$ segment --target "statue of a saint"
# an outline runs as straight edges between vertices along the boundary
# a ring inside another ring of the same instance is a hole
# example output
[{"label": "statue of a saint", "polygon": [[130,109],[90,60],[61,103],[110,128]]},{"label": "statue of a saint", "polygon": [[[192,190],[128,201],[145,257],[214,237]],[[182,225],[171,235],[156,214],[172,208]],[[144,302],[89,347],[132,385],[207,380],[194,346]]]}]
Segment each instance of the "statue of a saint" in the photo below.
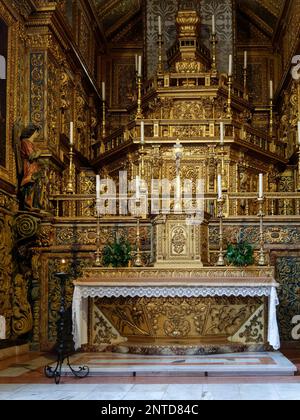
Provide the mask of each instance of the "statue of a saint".
[{"label": "statue of a saint", "polygon": [[22,131],[21,138],[20,153],[23,164],[22,178],[20,186],[24,204],[24,209],[31,211],[40,211],[42,208],[41,204],[42,182],[42,172],[38,161],[41,153],[36,147],[34,143],[39,134],[39,128],[33,125],[30,125]]}]

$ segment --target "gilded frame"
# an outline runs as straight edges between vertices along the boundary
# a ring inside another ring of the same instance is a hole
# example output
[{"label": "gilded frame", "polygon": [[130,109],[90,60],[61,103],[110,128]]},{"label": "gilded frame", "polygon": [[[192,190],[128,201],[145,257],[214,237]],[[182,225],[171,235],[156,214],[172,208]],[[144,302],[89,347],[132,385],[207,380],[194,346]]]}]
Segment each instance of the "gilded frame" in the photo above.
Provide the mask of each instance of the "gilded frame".
[{"label": "gilded frame", "polygon": [[15,184],[16,177],[16,173],[13,140],[13,129],[16,112],[15,108],[17,89],[17,65],[16,67],[18,52],[18,28],[19,26],[17,21],[2,0],[0,0],[0,17],[8,26],[8,40],[7,63],[7,93],[6,116],[6,167],[0,166],[0,178],[12,184]]}]

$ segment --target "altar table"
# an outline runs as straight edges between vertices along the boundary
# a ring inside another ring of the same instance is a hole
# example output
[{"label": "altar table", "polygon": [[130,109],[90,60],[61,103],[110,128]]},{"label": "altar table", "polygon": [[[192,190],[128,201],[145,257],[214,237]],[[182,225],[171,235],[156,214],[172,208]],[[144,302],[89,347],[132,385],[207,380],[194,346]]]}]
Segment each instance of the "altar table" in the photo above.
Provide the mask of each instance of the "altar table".
[{"label": "altar table", "polygon": [[88,343],[88,298],[134,298],[138,297],[157,298],[180,298],[221,297],[267,297],[269,302],[268,319],[268,342],[277,351],[280,347],[280,340],[277,319],[276,308],[279,303],[277,293],[278,283],[274,280],[274,268],[249,268],[245,269],[231,268],[220,268],[211,267],[200,269],[156,269],[152,268],[132,269],[109,269],[98,268],[85,270],[82,279],[74,282],[73,315],[73,332],[76,350]]}]

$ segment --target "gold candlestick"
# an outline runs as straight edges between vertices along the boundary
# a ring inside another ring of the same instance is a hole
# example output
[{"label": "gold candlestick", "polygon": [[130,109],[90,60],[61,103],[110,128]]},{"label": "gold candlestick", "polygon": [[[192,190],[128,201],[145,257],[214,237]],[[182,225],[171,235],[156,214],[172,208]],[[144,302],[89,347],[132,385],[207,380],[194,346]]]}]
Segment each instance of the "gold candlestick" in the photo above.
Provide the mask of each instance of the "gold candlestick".
[{"label": "gold candlestick", "polygon": [[137,110],[136,119],[143,119],[142,108],[142,76],[138,75],[137,78],[138,95],[137,106]]},{"label": "gold candlestick", "polygon": [[222,198],[218,198],[218,217],[220,221],[219,226],[219,256],[217,264],[217,266],[221,267],[225,266],[224,256],[223,243],[223,217],[224,217],[223,213],[223,209],[224,201],[223,196]]},{"label": "gold candlestick", "polygon": [[74,170],[74,162],[73,164],[74,158],[74,152],[73,143],[70,144],[69,161],[69,168],[68,181],[66,191],[67,194],[74,194],[74,181],[76,180],[73,180]]},{"label": "gold candlestick", "polygon": [[223,192],[227,192],[226,172],[225,169],[225,156],[226,154],[224,144],[222,144],[221,149],[221,153],[220,151],[221,157],[221,166],[222,184],[222,190]]},{"label": "gold candlestick", "polygon": [[95,267],[102,267],[101,257],[100,242],[100,233],[101,235],[100,228],[100,221],[101,217],[100,206],[100,200],[98,199],[96,199],[96,208],[97,226],[97,232],[96,241],[97,249],[95,255]]},{"label": "gold candlestick", "polygon": [[248,67],[244,68],[244,99],[248,99],[248,95],[247,80],[247,68]]},{"label": "gold candlestick", "polygon": [[158,74],[162,74],[164,72],[163,65],[163,56],[162,58],[163,50],[163,39],[162,34],[159,34],[158,37]]},{"label": "gold candlestick", "polygon": [[264,197],[260,197],[259,199],[258,197],[259,208],[259,212],[258,216],[260,219],[260,243],[259,262],[259,266],[265,266],[266,264],[265,253],[264,249],[265,245],[264,238],[264,230],[263,226],[264,214],[263,208],[264,202]]},{"label": "gold candlestick", "polygon": [[135,218],[136,216],[137,222],[137,237],[136,235],[137,250],[135,258],[134,266],[139,268],[143,266],[141,248],[140,228],[140,222],[141,216],[140,212],[141,202],[139,198],[137,201],[136,199],[136,204],[137,212]]},{"label": "gold candlestick", "polygon": [[216,33],[212,33],[211,39],[212,49],[212,65],[211,70],[213,75],[217,75],[217,48],[216,50],[217,44],[218,42]]},{"label": "gold candlestick", "polygon": [[230,74],[228,77],[228,99],[227,114],[227,118],[230,119],[232,118],[232,84],[233,84],[232,80],[232,76]]},{"label": "gold candlestick", "polygon": [[139,174],[142,179],[145,177],[145,157],[146,153],[145,149],[144,144],[142,144],[140,149],[139,150],[140,157],[139,162],[140,162],[139,169]]},{"label": "gold candlestick", "polygon": [[297,181],[298,186],[297,188],[300,193],[300,143],[298,146],[298,183]]},{"label": "gold candlestick", "polygon": [[273,116],[273,99],[270,99],[270,136],[273,137],[273,127],[274,123]]},{"label": "gold candlestick", "polygon": [[106,101],[103,100],[102,103],[102,110],[103,114],[102,123],[102,138],[105,139],[106,135]]}]

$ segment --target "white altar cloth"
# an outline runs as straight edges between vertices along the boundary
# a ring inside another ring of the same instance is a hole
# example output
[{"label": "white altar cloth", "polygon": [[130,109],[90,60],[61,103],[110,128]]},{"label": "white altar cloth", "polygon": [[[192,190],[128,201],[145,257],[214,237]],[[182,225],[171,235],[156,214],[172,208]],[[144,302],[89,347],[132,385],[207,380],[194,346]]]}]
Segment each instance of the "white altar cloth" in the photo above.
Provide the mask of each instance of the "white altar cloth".
[{"label": "white altar cloth", "polygon": [[277,319],[277,313],[276,308],[279,303],[276,287],[278,286],[275,281],[269,285],[257,282],[252,285],[240,285],[236,282],[222,286],[218,286],[215,284],[208,285],[206,282],[202,285],[198,283],[194,286],[190,284],[186,287],[175,285],[160,285],[138,286],[133,283],[129,283],[125,285],[121,283],[113,285],[109,284],[85,283],[75,282],[75,287],[73,301],[73,333],[76,350],[88,343],[88,298],[137,297],[184,297],[188,298],[193,297],[220,297],[224,296],[229,297],[269,297],[268,341],[275,350],[280,350],[280,338]]}]

